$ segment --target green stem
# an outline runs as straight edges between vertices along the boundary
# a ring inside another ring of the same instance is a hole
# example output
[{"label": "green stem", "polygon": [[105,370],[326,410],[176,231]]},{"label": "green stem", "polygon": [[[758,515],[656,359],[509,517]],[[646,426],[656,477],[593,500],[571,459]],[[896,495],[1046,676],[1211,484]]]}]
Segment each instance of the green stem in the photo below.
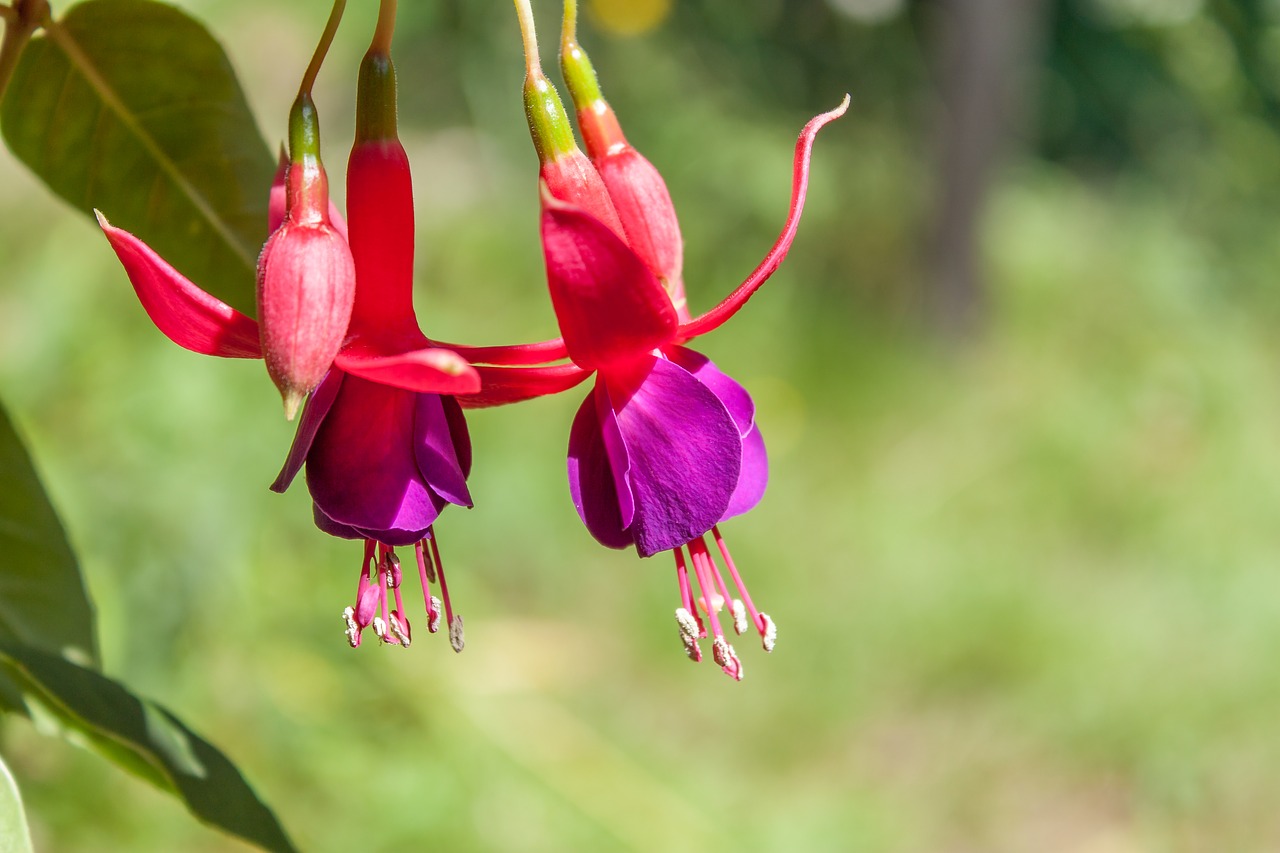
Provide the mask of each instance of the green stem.
[{"label": "green stem", "polygon": [[526,61],[527,74],[531,78],[542,76],[533,14],[528,0],[514,0],[521,31]]},{"label": "green stem", "polygon": [[339,26],[346,4],[346,0],[335,0],[324,31],[307,68],[299,88],[299,95],[310,94],[318,73]]},{"label": "green stem", "polygon": [[374,36],[370,47],[370,51],[389,55],[395,26],[397,4],[396,0],[380,0],[379,13]]},{"label": "green stem", "polygon": [[566,52],[576,43],[577,0],[565,0],[564,6],[561,38],[562,52]]},{"label": "green stem", "polygon": [[2,7],[4,12],[4,35],[0,43],[0,99],[2,99],[18,63],[20,56],[36,29],[46,25],[50,19],[50,10],[47,0],[15,0],[13,7]]}]

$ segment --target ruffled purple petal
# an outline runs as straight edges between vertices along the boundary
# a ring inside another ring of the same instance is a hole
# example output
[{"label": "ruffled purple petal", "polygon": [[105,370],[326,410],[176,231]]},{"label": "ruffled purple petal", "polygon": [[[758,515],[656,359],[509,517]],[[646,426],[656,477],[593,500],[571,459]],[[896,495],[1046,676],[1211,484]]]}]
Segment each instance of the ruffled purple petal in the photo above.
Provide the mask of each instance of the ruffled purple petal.
[{"label": "ruffled purple petal", "polygon": [[710,388],[679,365],[662,358],[649,357],[626,371],[610,370],[604,378],[630,462],[630,479],[636,510],[631,532],[641,557],[678,547],[703,534],[723,518],[739,478],[742,459],[742,439],[726,407]]},{"label": "ruffled purple petal", "polygon": [[462,467],[457,454],[449,420],[444,409],[441,396],[436,394],[417,394],[414,428],[415,435],[414,448],[418,466],[430,489],[446,501],[457,505],[469,507],[473,506]]},{"label": "ruffled purple petal", "polygon": [[742,440],[742,462],[740,475],[728,507],[724,515],[725,519],[743,514],[754,508],[764,495],[768,481],[768,459],[764,441],[758,427],[754,427]]},{"label": "ruffled purple petal", "polygon": [[331,369],[322,380],[306,403],[295,437],[283,467],[270,489],[279,493],[285,492],[302,466],[313,443],[316,434],[338,395],[344,375],[341,371]]},{"label": "ruffled purple petal", "polygon": [[755,411],[754,402],[748,393],[738,382],[719,370],[713,362],[703,354],[685,347],[672,346],[664,349],[664,354],[671,360],[692,374],[718,397],[732,416],[740,433],[744,438],[753,428]]},{"label": "ruffled purple petal", "polygon": [[327,517],[341,524],[365,531],[425,531],[440,513],[424,480],[415,455],[415,412],[418,394],[347,375],[307,454],[306,477],[314,501]]},{"label": "ruffled purple petal", "polygon": [[583,402],[576,415],[570,433],[567,468],[570,490],[573,503],[589,532],[604,546],[623,549],[634,542],[622,523],[618,503],[618,492],[601,428],[596,402],[597,394],[602,390],[598,384]]}]

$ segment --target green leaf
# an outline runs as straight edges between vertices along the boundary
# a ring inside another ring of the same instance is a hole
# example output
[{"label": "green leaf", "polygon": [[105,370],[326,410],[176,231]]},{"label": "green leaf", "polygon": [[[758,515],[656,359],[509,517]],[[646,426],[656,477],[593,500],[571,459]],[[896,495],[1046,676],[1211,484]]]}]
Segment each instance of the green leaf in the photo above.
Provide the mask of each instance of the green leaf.
[{"label": "green leaf", "polygon": [[16,783],[2,758],[0,758],[0,853],[32,853],[33,848],[22,802]]},{"label": "green leaf", "polygon": [[0,131],[14,154],[59,195],[87,214],[97,207],[114,224],[140,237],[200,287],[243,310],[253,311],[256,259],[267,236],[267,202],[275,165],[224,51],[202,25],[174,7],[146,0],[90,0],[77,6],[27,45],[0,107]]},{"label": "green leaf", "polygon": [[[76,559],[68,543],[64,529],[46,495],[32,463],[5,410],[0,403],[0,524],[0,641],[13,640],[94,666],[98,661],[94,609],[88,597]],[[0,683],[0,703],[7,704],[7,692]]]},{"label": "green leaf", "polygon": [[260,801],[233,764],[223,754],[192,731],[165,708],[135,696],[117,682],[61,658],[17,643],[0,642],[0,661],[7,663],[21,684],[33,720],[44,730],[53,728],[102,752],[107,758],[178,796],[198,819],[272,851],[291,851],[295,849],[271,810]]}]

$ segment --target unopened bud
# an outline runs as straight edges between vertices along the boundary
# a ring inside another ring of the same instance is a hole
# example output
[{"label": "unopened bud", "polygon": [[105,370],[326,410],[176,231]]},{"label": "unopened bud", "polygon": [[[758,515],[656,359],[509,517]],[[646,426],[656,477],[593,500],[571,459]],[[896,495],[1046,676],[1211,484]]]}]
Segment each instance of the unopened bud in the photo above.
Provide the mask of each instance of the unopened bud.
[{"label": "unopened bud", "polygon": [[257,276],[257,304],[262,347],[268,373],[282,394],[287,415],[291,420],[308,393],[313,390],[329,369],[345,337],[355,297],[355,269],[349,246],[330,220],[327,178],[319,157],[318,121],[309,96],[300,95],[291,114],[291,154],[285,176],[286,208],[283,224],[271,235],[259,258]]}]

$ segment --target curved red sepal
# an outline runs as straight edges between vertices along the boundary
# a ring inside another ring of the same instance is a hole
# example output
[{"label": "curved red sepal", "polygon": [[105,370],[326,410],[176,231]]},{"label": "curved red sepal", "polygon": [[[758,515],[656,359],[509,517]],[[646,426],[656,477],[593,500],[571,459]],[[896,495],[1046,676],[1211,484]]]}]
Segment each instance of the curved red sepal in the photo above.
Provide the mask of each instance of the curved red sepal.
[{"label": "curved red sepal", "polygon": [[680,326],[678,336],[680,341],[685,341],[716,329],[736,313],[754,293],[779,267],[793,242],[798,227],[806,196],[812,149],[818,131],[825,125],[844,114],[851,102],[848,94],[837,108],[814,117],[804,127],[796,144],[793,165],[793,181],[789,214],[780,236],[763,260],[747,279],[717,306],[704,314]]},{"label": "curved red sepal", "polygon": [[428,346],[393,353],[358,341],[344,347],[334,360],[334,365],[343,371],[372,382],[416,392],[456,395],[477,393],[481,388],[480,375],[466,360],[451,350]]},{"label": "curved red sepal", "polygon": [[257,322],[197,287],[137,237],[111,225],[101,213],[95,210],[99,224],[122,264],[142,305],[157,328],[176,344],[197,353],[232,358],[262,358]]},{"label": "curved red sepal", "polygon": [[457,345],[452,343],[432,341],[433,345],[453,350],[474,364],[505,365],[541,365],[567,358],[567,351],[562,337],[556,339],[527,344],[488,346],[473,346]]},{"label": "curved red sepal", "polygon": [[585,370],[572,363],[541,367],[514,367],[480,366],[475,367],[481,377],[482,387],[479,393],[457,396],[458,402],[465,408],[481,408],[515,403],[567,390],[575,386],[591,375],[591,371]]},{"label": "curved red sepal", "polygon": [[542,184],[542,238],[551,299],[570,359],[586,370],[614,362],[630,359],[672,341],[679,321],[667,291],[636,253],[607,225],[583,209],[557,200]]}]

